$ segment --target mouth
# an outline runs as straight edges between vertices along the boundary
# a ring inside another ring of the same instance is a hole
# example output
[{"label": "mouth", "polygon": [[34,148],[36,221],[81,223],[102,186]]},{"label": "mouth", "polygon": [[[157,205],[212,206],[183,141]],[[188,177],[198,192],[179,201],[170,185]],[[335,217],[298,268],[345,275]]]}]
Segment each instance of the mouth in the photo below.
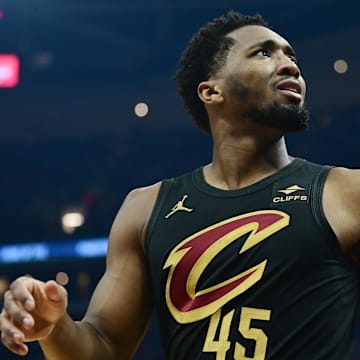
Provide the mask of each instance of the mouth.
[{"label": "mouth", "polygon": [[290,79],[286,79],[281,81],[276,84],[276,88],[281,94],[298,102],[302,101],[302,89],[300,84],[298,81]]}]

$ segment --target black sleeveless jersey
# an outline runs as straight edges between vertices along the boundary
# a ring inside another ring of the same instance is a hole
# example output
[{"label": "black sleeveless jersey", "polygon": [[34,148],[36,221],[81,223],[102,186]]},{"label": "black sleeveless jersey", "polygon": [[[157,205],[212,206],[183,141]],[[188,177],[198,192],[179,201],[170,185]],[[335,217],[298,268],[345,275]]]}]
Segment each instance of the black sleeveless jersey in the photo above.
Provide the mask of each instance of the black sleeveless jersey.
[{"label": "black sleeveless jersey", "polygon": [[296,159],[282,170],[250,186],[236,190],[223,190],[212,187],[204,181],[202,167],[188,174],[163,182],[149,223],[146,240],[146,252],[166,359],[187,360],[205,359],[222,360],[234,359],[277,360],[349,360],[359,293],[359,279],[357,271],[343,256],[338,242],[324,215],[322,207],[322,190],[329,168],[311,163],[301,159]]}]

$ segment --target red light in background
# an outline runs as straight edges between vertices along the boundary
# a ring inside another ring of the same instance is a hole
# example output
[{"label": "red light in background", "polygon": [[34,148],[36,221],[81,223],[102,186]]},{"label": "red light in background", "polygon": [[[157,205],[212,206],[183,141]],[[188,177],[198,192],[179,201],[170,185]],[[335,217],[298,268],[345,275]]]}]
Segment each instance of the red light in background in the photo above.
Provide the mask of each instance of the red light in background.
[{"label": "red light in background", "polygon": [[0,11],[0,20],[2,20],[5,16],[5,14],[3,10],[1,8]]},{"label": "red light in background", "polygon": [[0,88],[12,88],[17,86],[19,82],[20,61],[17,55],[11,54],[0,54]]}]

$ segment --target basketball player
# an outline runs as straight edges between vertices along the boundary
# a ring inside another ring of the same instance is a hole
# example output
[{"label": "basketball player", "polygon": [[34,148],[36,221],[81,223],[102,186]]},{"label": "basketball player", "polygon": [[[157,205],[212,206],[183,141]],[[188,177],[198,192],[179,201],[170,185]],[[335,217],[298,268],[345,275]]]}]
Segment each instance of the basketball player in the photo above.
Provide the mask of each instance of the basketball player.
[{"label": "basketball player", "polygon": [[67,291],[52,280],[44,282],[28,277],[18,278],[6,293],[0,323],[3,344],[16,354],[25,355],[29,351],[26,342],[38,340],[48,360],[114,360],[131,358],[145,333],[155,306],[158,314],[164,350],[167,359],[187,360],[206,359],[339,360],[349,359],[359,292],[359,280],[357,264],[360,235],[360,171],[314,164],[288,155],[284,139],[285,133],[306,129],[309,117],[304,104],[306,88],[294,50],[282,36],[268,28],[259,15],[251,17],[232,12],[208,24],[193,37],[181,58],[176,76],[178,87],[186,108],[199,127],[213,135],[213,158],[211,163],[185,175],[132,191],[127,197],[114,222],[110,236],[106,270],[94,293],[83,321],[75,322],[67,314]]}]

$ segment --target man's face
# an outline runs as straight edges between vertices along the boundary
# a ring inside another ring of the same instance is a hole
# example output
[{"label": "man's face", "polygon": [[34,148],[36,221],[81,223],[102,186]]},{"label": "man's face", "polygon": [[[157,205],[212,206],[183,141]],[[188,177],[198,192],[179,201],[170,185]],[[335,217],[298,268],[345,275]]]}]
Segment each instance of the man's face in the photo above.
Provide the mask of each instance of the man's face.
[{"label": "man's face", "polygon": [[228,36],[235,40],[235,44],[230,50],[225,64],[217,75],[225,80],[228,100],[232,102],[235,110],[239,115],[250,118],[259,123],[288,131],[296,131],[307,127],[308,113],[304,107],[304,102],[306,89],[305,82],[301,75],[300,70],[297,64],[295,54],[288,42],[278,34],[262,26],[247,26],[231,32]]}]

